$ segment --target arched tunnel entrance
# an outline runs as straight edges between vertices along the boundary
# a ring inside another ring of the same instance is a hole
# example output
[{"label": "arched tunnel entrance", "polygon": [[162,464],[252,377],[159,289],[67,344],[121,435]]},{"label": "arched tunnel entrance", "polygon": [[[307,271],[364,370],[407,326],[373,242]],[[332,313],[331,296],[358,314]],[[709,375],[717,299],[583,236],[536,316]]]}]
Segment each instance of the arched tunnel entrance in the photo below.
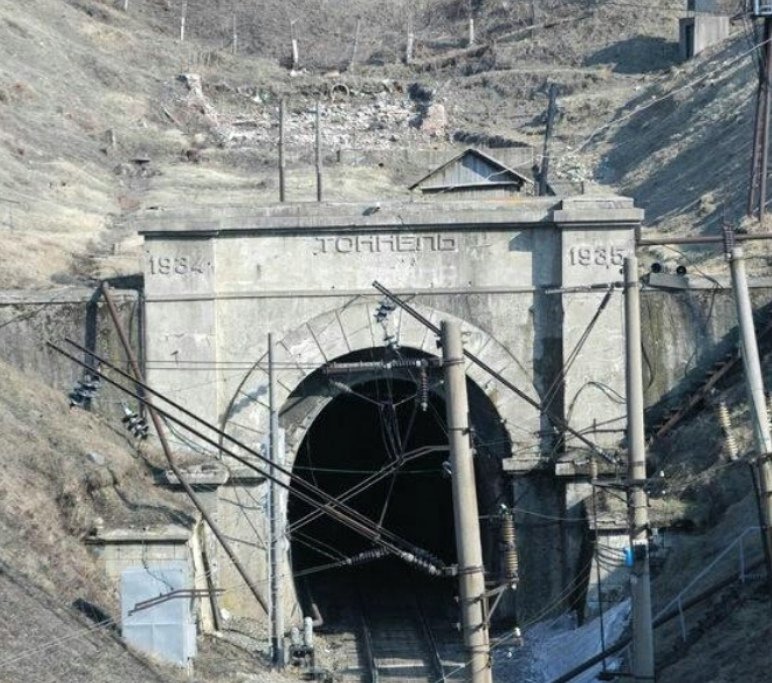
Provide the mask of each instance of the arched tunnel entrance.
[{"label": "arched tunnel entrance", "polygon": [[[453,513],[442,369],[438,367],[389,368],[396,355],[388,349],[372,349],[337,359],[339,364],[366,361],[368,369],[332,374],[320,369],[304,381],[289,399],[283,422],[313,413],[313,420],[297,446],[293,473],[338,498],[386,468],[388,473],[346,503],[390,532],[437,558],[443,565],[452,566],[456,560]],[[288,519],[290,533],[292,570],[304,614],[320,609],[326,622],[350,618],[354,604],[383,598],[384,591],[420,593],[435,606],[442,606],[451,621],[456,579],[436,577],[392,556],[370,559],[361,555],[377,547],[373,542],[328,516],[313,516],[314,510],[290,496]],[[497,537],[484,521],[506,496],[500,461],[509,454],[509,438],[489,398],[469,380],[470,410],[476,454],[476,474],[487,571],[494,574],[498,571]],[[428,359],[422,352],[400,349],[398,358]]]},{"label": "arched tunnel entrance", "polygon": [[[303,441],[295,461],[295,472],[337,498],[342,496],[355,485],[386,467],[427,447],[437,448],[407,462],[348,501],[349,505],[399,536],[439,557],[448,564],[454,561],[453,521],[449,473],[443,464],[448,457],[444,427],[445,402],[435,394],[430,394],[423,410],[418,405],[417,387],[410,382],[400,379],[383,378],[370,380],[357,385],[355,389],[332,400],[314,422]],[[312,509],[302,504],[291,504],[290,509],[290,527],[293,531],[293,561],[295,570],[306,569],[329,557],[330,551],[345,556],[352,556],[372,547],[372,542],[325,515],[297,528]]]}]

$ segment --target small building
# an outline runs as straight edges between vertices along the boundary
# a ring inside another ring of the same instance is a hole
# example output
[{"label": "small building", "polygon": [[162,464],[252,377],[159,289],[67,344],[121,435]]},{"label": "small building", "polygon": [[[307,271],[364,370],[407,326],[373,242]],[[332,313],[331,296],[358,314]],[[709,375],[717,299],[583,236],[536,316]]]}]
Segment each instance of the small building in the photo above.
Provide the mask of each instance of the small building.
[{"label": "small building", "polygon": [[410,186],[409,190],[417,190],[426,195],[446,194],[455,199],[498,199],[525,193],[526,187],[534,182],[530,179],[507,166],[498,160],[474,148],[468,148],[459,154],[432,171]]},{"label": "small building", "polygon": [[684,18],[679,19],[679,52],[681,60],[685,61],[694,57],[709,47],[725,40],[729,35],[729,16],[719,14],[720,8],[716,0],[687,0],[687,12],[691,15]]}]

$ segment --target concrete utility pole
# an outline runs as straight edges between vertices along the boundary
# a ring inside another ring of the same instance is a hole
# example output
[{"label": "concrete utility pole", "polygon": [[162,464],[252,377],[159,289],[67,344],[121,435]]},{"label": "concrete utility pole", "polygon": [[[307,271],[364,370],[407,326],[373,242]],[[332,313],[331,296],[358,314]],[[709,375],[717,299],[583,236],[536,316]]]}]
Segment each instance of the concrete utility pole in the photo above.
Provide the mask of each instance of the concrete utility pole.
[{"label": "concrete utility pole", "polygon": [[468,680],[472,683],[492,683],[485,586],[473,457],[470,442],[470,432],[468,420],[468,401],[466,384],[465,363],[459,322],[443,321],[441,325],[441,340],[443,357],[451,467],[452,488],[462,623],[464,642],[468,655]]},{"label": "concrete utility pole", "polygon": [[281,466],[283,458],[280,447],[278,412],[275,401],[276,389],[273,336],[269,332],[268,340],[269,408],[270,416],[269,445],[271,464],[270,472],[272,477],[269,487],[270,542],[269,549],[271,612],[271,634],[273,661],[276,666],[283,668],[285,663],[284,646],[284,619],[282,582],[280,574],[281,570],[281,553],[283,534],[282,513],[280,507],[279,489],[275,478],[281,475],[275,466]]},{"label": "concrete utility pole", "polygon": [[654,661],[648,530],[649,525],[647,495],[644,488],[646,477],[646,465],[640,319],[640,296],[636,257],[627,257],[624,264],[626,348],[626,370],[628,465],[628,500],[631,544],[633,556],[633,563],[631,575],[633,656],[632,661],[633,681],[653,681],[655,672]]},{"label": "concrete utility pole", "polygon": [[286,169],[285,148],[286,124],[286,107],[285,100],[281,99],[279,109],[279,144],[278,148],[279,154],[279,201],[283,203],[286,199],[285,182]]},{"label": "concrete utility pole", "polygon": [[321,130],[321,108],[320,101],[317,99],[315,114],[315,155],[316,175],[317,197],[317,202],[321,202],[323,197],[322,172],[322,153]]},{"label": "concrete utility pole", "polygon": [[772,568],[770,564],[772,556],[772,461],[772,439],[764,391],[763,379],[753,319],[753,314],[746,275],[743,249],[735,245],[731,250],[729,261],[740,332],[742,356],[751,408],[755,441],[758,455],[757,466],[758,470],[757,475],[761,498],[760,504],[763,518],[763,537],[769,584],[772,591]]},{"label": "concrete utility pole", "polygon": [[550,143],[553,132],[554,121],[557,109],[556,103],[557,93],[557,84],[550,84],[549,95],[549,99],[542,159],[539,172],[539,195],[543,196],[547,194],[550,157],[549,158]]}]

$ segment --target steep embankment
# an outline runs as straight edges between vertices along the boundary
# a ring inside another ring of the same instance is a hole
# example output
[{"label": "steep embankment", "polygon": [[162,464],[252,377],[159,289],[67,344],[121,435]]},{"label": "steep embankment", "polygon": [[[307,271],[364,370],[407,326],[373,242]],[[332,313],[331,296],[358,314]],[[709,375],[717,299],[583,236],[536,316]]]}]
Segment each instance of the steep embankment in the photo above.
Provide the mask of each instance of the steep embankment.
[{"label": "steep embankment", "polygon": [[[737,29],[730,41],[660,76],[633,99],[597,125],[592,138],[588,135],[581,143],[592,159],[597,179],[632,197],[646,212],[646,223],[656,235],[669,234],[675,236],[719,234],[724,220],[738,228],[756,231],[764,228],[746,217],[752,146],[758,51],[753,49],[753,40]],[[662,262],[677,261],[689,267],[694,263],[714,274],[726,271],[717,247],[675,249],[667,247],[649,249],[651,257]],[[765,274],[769,267],[772,250],[765,242],[745,245],[752,258],[749,268],[759,274]]]},{"label": "steep embankment", "polygon": [[164,461],[149,442],[138,452],[127,440],[120,422],[108,422],[92,413],[69,407],[66,397],[0,361],[0,433],[3,469],[0,485],[0,594],[4,611],[0,626],[0,681],[97,681],[109,683],[148,683],[152,681],[183,681],[279,683],[293,679],[266,673],[252,650],[247,651],[218,639],[200,638],[195,678],[145,660],[128,651],[119,639],[120,598],[97,558],[82,540],[97,526],[149,527],[172,523],[192,525],[196,512],[184,498],[154,486],[155,474]]}]

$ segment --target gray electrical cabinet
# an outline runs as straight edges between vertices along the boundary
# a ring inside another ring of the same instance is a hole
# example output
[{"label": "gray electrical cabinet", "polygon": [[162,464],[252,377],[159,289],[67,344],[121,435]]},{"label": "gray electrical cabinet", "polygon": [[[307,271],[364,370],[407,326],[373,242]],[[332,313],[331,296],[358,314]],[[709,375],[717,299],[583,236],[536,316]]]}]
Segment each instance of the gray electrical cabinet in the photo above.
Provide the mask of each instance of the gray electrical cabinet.
[{"label": "gray electrical cabinet", "polygon": [[[154,563],[124,570],[121,575],[121,596],[122,636],[129,646],[167,663],[187,667],[196,653],[196,628],[192,597],[176,596],[165,598],[175,591],[193,589],[187,563],[182,561]],[[140,604],[149,600],[154,600],[152,605],[144,607]]]},{"label": "gray electrical cabinet", "polygon": [[772,1],[768,0],[753,0],[753,4],[752,13],[754,17],[772,17]]}]

